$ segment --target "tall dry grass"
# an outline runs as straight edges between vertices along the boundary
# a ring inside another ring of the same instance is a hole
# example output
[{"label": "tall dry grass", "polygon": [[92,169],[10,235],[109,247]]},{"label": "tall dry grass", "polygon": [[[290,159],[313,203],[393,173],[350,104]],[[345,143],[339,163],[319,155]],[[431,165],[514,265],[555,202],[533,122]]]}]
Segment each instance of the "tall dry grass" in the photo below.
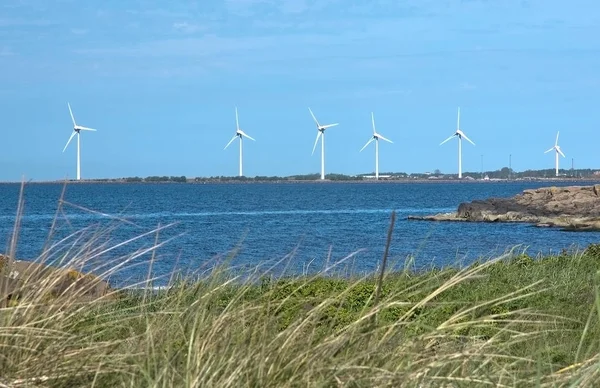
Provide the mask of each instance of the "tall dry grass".
[{"label": "tall dry grass", "polygon": [[[147,232],[134,239],[106,245],[114,226],[78,231],[58,242],[49,242],[37,260],[41,263],[52,261],[58,270],[27,278],[12,295],[20,294],[0,310],[0,387],[38,386],[59,387],[177,387],[287,387],[306,386],[343,387],[598,386],[598,323],[600,319],[600,299],[596,283],[592,300],[581,302],[586,320],[528,306],[539,305],[571,276],[548,282],[548,274],[534,264],[505,256],[464,268],[433,271],[423,274],[386,272],[386,253],[378,275],[344,279],[316,275],[294,278],[266,279],[261,272],[233,274],[226,266],[217,266],[200,278],[173,280],[169,289],[152,290],[150,277],[129,289],[107,289],[102,296],[92,295],[99,282],[73,283],[64,288],[64,279],[74,269],[91,268],[99,280],[109,278],[141,258],[151,255],[168,241],[160,241],[159,234],[168,224]],[[558,338],[576,339],[576,354],[562,361],[551,358]],[[154,243],[115,258],[108,254],[148,235],[156,235]],[[493,278],[522,265],[523,273],[515,271],[515,284],[499,283]],[[570,257],[574,264],[588,260],[583,253]],[[0,271],[5,276],[15,264],[9,260]],[[530,267],[532,279],[516,281]],[[10,252],[16,252],[17,226]],[[61,198],[59,213],[66,202]],[[332,271],[338,262],[323,271]]]}]

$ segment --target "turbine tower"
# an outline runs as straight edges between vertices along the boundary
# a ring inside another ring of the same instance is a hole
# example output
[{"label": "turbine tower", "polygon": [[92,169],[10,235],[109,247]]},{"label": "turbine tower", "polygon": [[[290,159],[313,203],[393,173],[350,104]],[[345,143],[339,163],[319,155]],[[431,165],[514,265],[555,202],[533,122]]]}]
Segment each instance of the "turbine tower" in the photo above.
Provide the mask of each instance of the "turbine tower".
[{"label": "turbine tower", "polygon": [[475,146],[475,143],[468,138],[460,129],[460,106],[458,109],[457,128],[455,133],[440,144],[441,145],[447,142],[456,136],[458,139],[458,178],[461,179],[462,177],[462,140],[463,138]]},{"label": "turbine tower", "polygon": [[372,120],[373,135],[369,141],[363,146],[359,152],[362,152],[371,142],[375,141],[375,172],[376,180],[380,179],[379,178],[379,141],[380,139],[388,142],[393,143],[392,141],[384,137],[376,132],[373,111],[371,114]]},{"label": "turbine tower", "polygon": [[64,153],[74,136],[77,135],[77,180],[80,180],[80,130],[89,131],[96,131],[96,129],[86,127],[77,125],[74,118],[69,102],[68,104],[69,111],[72,119],[73,125],[73,132],[69,138],[63,150],[63,154]]},{"label": "turbine tower", "polygon": [[560,147],[558,144],[559,134],[559,132],[557,132],[556,140],[554,146],[543,153],[547,153],[553,150],[555,150],[555,174],[557,178],[559,175],[559,154],[565,157],[565,156]]},{"label": "turbine tower", "polygon": [[240,129],[239,123],[237,107],[235,108],[236,120],[236,133],[233,137],[227,144],[224,148],[224,150],[237,138],[239,138],[239,176],[242,177],[243,175],[243,157],[242,143],[243,136],[251,140],[255,141],[256,140],[245,133],[245,132]]},{"label": "turbine tower", "polygon": [[338,125],[339,123],[330,124],[321,126],[309,106],[309,111],[315,122],[318,131],[316,139],[313,148],[312,155],[313,155],[320,137],[321,137],[321,180],[325,180],[325,162],[324,133],[326,129]]}]

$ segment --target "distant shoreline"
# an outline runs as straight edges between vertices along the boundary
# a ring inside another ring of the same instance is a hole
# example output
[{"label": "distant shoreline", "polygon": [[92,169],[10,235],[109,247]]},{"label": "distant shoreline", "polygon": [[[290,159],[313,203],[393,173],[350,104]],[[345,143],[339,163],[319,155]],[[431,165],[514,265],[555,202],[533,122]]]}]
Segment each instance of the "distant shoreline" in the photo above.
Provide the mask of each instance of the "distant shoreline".
[{"label": "distant shoreline", "polygon": [[[375,180],[371,179],[355,180],[295,180],[291,179],[271,180],[254,180],[250,178],[246,180],[238,180],[234,179],[228,180],[205,180],[197,181],[191,180],[187,182],[159,181],[142,181],[108,180],[97,179],[85,180],[64,180],[42,181],[25,181],[26,185],[37,184],[145,184],[195,185],[212,184],[314,184],[346,184],[350,183],[355,184],[408,184],[412,183],[427,184],[434,183],[457,184],[464,184],[485,183],[489,184],[502,183],[546,182],[550,183],[563,182],[569,182],[573,183],[582,182],[600,182],[600,177],[596,178],[539,178],[517,179],[506,180],[506,179],[491,180],[471,179],[413,179]],[[17,181],[0,181],[0,184],[9,185],[21,184],[23,182]]]}]

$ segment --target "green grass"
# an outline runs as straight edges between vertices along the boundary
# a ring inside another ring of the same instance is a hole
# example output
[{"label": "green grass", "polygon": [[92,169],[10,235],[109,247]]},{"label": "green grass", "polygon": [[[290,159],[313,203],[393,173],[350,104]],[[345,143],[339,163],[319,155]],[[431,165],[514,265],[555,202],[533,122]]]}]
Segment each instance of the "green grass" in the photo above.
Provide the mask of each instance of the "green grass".
[{"label": "green grass", "polygon": [[125,386],[156,387],[185,386],[277,387],[284,386],[553,386],[595,386],[600,345],[597,274],[600,269],[600,246],[591,246],[584,252],[534,259],[521,254],[460,269],[433,270],[418,274],[410,272],[385,274],[379,303],[374,305],[375,277],[347,279],[322,275],[309,278],[257,279],[243,282],[221,268],[202,280],[191,283],[179,282],[171,289],[152,294],[135,291],[117,291],[114,300],[82,303],[67,299],[43,301],[25,296],[17,305],[0,310],[0,384],[39,382],[43,386]]}]

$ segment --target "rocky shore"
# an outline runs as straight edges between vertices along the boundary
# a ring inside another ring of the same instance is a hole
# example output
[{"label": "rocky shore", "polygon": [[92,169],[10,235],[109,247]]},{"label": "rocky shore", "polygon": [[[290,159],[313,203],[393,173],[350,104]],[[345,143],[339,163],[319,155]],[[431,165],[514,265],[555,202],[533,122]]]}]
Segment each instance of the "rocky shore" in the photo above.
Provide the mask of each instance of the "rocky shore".
[{"label": "rocky shore", "polygon": [[511,198],[492,198],[484,200],[475,200],[471,202],[460,204],[456,212],[424,216],[409,216],[408,220],[480,222],[517,222],[530,223],[540,227],[557,227],[563,230],[576,231],[600,231],[600,185],[587,186],[551,187],[525,190],[521,193]]}]

